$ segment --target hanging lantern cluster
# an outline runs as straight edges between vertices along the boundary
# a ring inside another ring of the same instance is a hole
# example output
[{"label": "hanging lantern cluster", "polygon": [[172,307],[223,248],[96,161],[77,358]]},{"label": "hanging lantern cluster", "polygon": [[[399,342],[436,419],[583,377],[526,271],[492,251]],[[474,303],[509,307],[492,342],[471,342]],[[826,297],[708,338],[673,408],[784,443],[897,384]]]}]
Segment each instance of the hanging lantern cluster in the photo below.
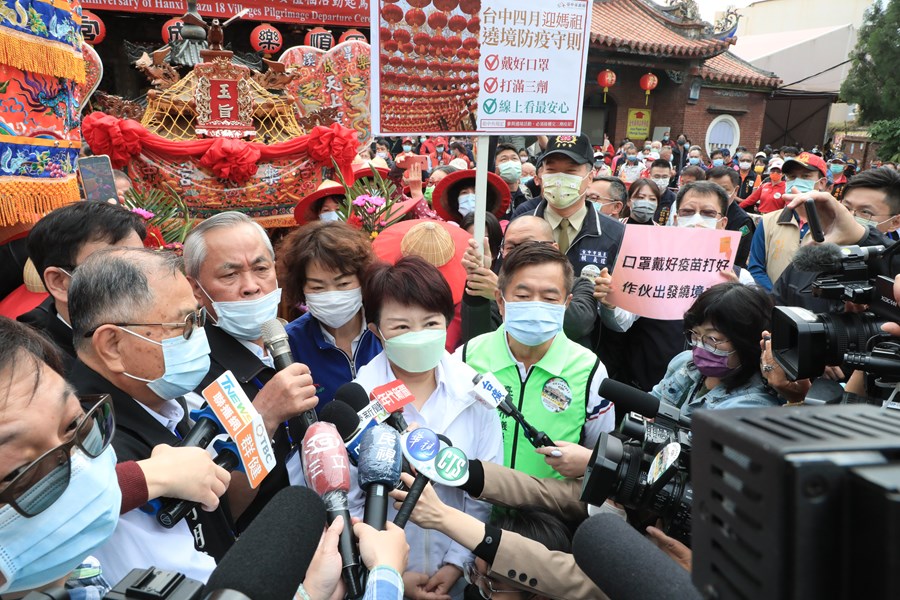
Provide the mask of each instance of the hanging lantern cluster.
[{"label": "hanging lantern cluster", "polygon": [[645,91],[645,106],[647,106],[649,101],[650,92],[657,87],[658,83],[658,77],[652,73],[647,73],[641,77],[640,81],[640,85],[641,89]]},{"label": "hanging lantern cluster", "polygon": [[87,10],[83,10],[81,26],[82,34],[85,42],[93,46],[99,44],[105,39],[106,29],[104,22],[95,14]]},{"label": "hanging lantern cluster", "polygon": [[337,43],[342,43],[353,40],[358,40],[363,42],[367,42],[365,35],[357,29],[349,29],[340,36]]},{"label": "hanging lantern cluster", "polygon": [[393,0],[386,0],[381,12],[381,19],[392,27],[380,27],[380,55],[383,102],[381,120],[397,131],[456,130],[462,121],[477,109],[480,22],[478,15],[482,0],[406,0],[410,8],[405,11]]},{"label": "hanging lantern cluster", "polygon": [[265,23],[254,28],[250,35],[250,43],[252,48],[257,52],[262,52],[266,57],[276,53],[282,48],[283,42],[283,37],[278,29],[269,24]]},{"label": "hanging lantern cluster", "polygon": [[606,96],[609,88],[615,85],[616,81],[616,75],[611,69],[606,69],[598,74],[597,81],[599,85],[603,88],[603,100],[606,104]]},{"label": "hanging lantern cluster", "polygon": [[181,33],[184,23],[181,18],[176,17],[168,20],[162,25],[161,35],[162,39],[165,44],[169,44],[171,42],[183,40]]},{"label": "hanging lantern cluster", "polygon": [[304,38],[304,45],[314,47],[324,51],[330,50],[334,45],[335,41],[331,32],[323,27],[316,27],[307,32]]}]

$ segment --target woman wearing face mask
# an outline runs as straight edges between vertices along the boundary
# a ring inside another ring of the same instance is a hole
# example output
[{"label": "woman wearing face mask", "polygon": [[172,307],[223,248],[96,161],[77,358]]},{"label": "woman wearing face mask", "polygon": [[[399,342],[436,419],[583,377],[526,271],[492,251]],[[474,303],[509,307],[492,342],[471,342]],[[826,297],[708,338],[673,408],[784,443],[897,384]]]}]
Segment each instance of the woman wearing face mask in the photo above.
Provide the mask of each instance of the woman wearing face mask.
[{"label": "woman wearing face mask", "polygon": [[318,187],[316,191],[300,200],[294,210],[295,220],[299,226],[315,220],[334,221],[340,220],[339,210],[345,201],[345,190],[342,184],[336,181],[325,179]]},{"label": "woman wearing face mask", "polygon": [[342,385],[352,380],[360,369],[382,350],[379,340],[365,325],[361,290],[365,269],[374,260],[371,245],[360,231],[342,222],[313,222],[289,234],[279,249],[278,273],[280,281],[284,281],[284,296],[291,305],[305,303],[309,311],[286,326],[293,356],[300,358],[308,365],[319,388],[317,410],[332,400],[334,392]]},{"label": "woman wearing face mask", "polygon": [[759,371],[761,353],[759,339],[763,331],[768,329],[773,305],[771,297],[761,288],[734,283],[724,283],[711,287],[699,296],[684,316],[685,338],[690,348],[670,361],[665,377],[649,392],[661,401],[680,408],[683,415],[690,417],[695,410],[779,406],[779,400],[767,391]]},{"label": "woman wearing face mask", "polygon": [[628,191],[627,210],[627,217],[621,221],[626,224],[649,225],[657,225],[653,218],[658,206],[661,193],[656,183],[650,179],[639,179],[632,183]]},{"label": "woman wearing face mask", "polygon": [[[494,462],[503,461],[502,435],[497,414],[474,400],[470,394],[475,371],[445,351],[447,326],[454,313],[453,299],[450,287],[437,269],[419,256],[400,258],[394,266],[382,263],[374,264],[366,274],[363,295],[369,329],[382,340],[385,350],[359,371],[356,381],[368,391],[397,379],[404,383],[415,399],[402,410],[405,420],[446,436],[469,457]],[[438,532],[426,532],[411,523],[405,528],[410,548],[408,571],[403,575],[406,597],[414,600],[440,597],[462,598],[463,566],[474,559],[471,552]],[[486,522],[491,509],[483,503],[474,501],[458,488],[434,486],[442,502]],[[351,509],[360,513],[366,496],[355,486],[351,493]],[[393,519],[396,510],[392,507],[387,518]]]},{"label": "woman wearing face mask", "polygon": [[[464,217],[474,212],[476,200],[475,189],[475,170],[467,169],[453,172],[440,179],[435,186],[432,195],[432,205],[438,216],[444,220],[461,224]],[[509,206],[511,198],[509,187],[500,176],[492,172],[488,172],[487,203],[487,212],[491,212],[498,218],[505,214]]]}]

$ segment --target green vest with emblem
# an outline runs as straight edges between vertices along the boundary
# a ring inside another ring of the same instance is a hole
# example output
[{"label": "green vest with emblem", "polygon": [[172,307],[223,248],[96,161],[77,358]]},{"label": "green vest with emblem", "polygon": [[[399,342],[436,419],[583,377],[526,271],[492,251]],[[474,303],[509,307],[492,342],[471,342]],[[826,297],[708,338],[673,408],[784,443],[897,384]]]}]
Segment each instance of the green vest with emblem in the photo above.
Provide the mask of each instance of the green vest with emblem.
[{"label": "green vest with emblem", "polygon": [[[524,382],[520,378],[518,367],[507,346],[504,327],[472,339],[463,347],[463,360],[479,373],[493,373],[511,394],[511,402],[524,416],[526,421],[535,428],[546,433],[552,440],[579,443],[585,421],[590,382],[599,364],[598,357],[582,346],[570,340],[561,332],[556,337],[544,357],[531,368]],[[504,443],[504,465],[536,477],[563,477],[545,463],[543,455],[537,453],[513,418],[500,414]]]}]

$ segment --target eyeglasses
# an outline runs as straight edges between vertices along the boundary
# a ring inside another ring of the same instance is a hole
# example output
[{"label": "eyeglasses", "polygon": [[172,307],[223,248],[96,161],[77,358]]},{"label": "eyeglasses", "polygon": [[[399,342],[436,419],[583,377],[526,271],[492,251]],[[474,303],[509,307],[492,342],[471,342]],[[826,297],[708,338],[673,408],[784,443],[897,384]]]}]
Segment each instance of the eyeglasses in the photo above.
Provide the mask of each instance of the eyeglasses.
[{"label": "eyeglasses", "polygon": [[736,350],[720,348],[719,346],[730,346],[730,341],[721,339],[708,335],[702,335],[692,330],[685,330],[684,335],[688,343],[693,347],[702,344],[708,350],[714,353],[722,355],[728,355],[733,354]]},{"label": "eyeglasses", "polygon": [[596,194],[588,194],[585,196],[586,200],[597,203],[609,203],[619,201],[612,198],[603,196]]},{"label": "eyeglasses", "polygon": [[[712,210],[703,210],[699,212],[702,217],[719,219],[722,216],[720,212]],[[689,218],[694,216],[698,212],[690,209],[680,209],[676,212],[678,216],[684,218]]]},{"label": "eyeglasses", "polygon": [[508,590],[494,589],[495,582],[489,576],[481,574],[475,567],[474,562],[468,562],[463,565],[463,574],[466,582],[476,586],[482,598],[488,600],[492,598],[493,594],[510,593],[519,593],[521,590]]},{"label": "eyeglasses", "polygon": [[536,240],[522,240],[524,241],[515,244],[508,242],[504,242],[501,248],[502,252],[507,255],[520,245],[527,243],[537,243],[542,244],[551,245],[555,243],[554,241]]},{"label": "eyeglasses", "polygon": [[843,206],[854,216],[859,216],[865,219],[870,220],[876,220],[883,216],[887,216],[889,220],[892,217],[885,215],[878,215],[874,213],[867,209],[863,209],[857,210],[853,208],[847,202],[842,202]]},{"label": "eyeglasses", "polygon": [[89,404],[93,406],[79,422],[75,429],[72,439],[50,450],[34,461],[12,479],[10,483],[0,491],[0,505],[9,504],[20,514],[27,518],[36,516],[52,505],[67,489],[71,474],[71,451],[75,446],[91,458],[98,458],[109,445],[115,430],[115,422],[111,396],[105,394],[79,397],[82,404]]},{"label": "eyeglasses", "polygon": [[[122,327],[157,326],[172,328],[182,328],[182,335],[185,340],[189,340],[195,329],[204,327],[207,319],[207,311],[204,307],[187,314],[183,322],[173,323],[108,323],[113,326]],[[105,324],[99,324],[84,334],[85,338],[92,337],[96,331]]]}]

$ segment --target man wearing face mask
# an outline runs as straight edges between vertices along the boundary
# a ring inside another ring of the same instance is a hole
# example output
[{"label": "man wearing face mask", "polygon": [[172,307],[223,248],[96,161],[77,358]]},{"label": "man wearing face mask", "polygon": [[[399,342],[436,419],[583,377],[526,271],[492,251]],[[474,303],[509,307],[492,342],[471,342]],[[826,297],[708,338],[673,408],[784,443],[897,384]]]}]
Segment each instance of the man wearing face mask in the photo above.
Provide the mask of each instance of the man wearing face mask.
[{"label": "man wearing face mask", "polygon": [[210,349],[211,366],[195,387],[200,391],[226,371],[231,371],[262,417],[273,443],[277,465],[256,490],[249,489],[246,478],[235,478],[228,494],[237,531],[243,531],[272,495],[289,483],[287,468],[298,464],[299,459],[293,450],[304,433],[294,418],[317,405],[316,388],[307,365],[297,362],[276,373],[272,359],[265,349],[261,330],[263,323],[277,317],[282,291],[277,282],[273,247],[264,230],[247,216],[237,212],[223,212],[207,219],[195,227],[185,241],[184,250],[185,269],[197,303],[205,308],[209,316],[205,329]]},{"label": "man wearing face mask", "polygon": [[[113,443],[118,462],[147,460],[158,444],[176,445],[191,428],[182,397],[195,389],[210,368],[209,346],[203,324],[207,314],[199,308],[181,269],[181,259],[172,253],[140,249],[109,249],[96,252],[78,268],[69,289],[69,306],[77,359],[72,368],[71,380],[80,394],[111,394],[118,427]],[[158,567],[204,581],[235,538],[223,504],[213,512],[195,511],[171,530],[161,527],[154,516],[135,509],[122,515],[110,541],[95,553],[110,581],[118,581],[133,568]]]},{"label": "man wearing face mask", "polygon": [[[594,265],[601,270],[601,276],[595,279],[596,290],[595,299],[605,298],[606,286],[610,280],[609,270],[613,267],[624,233],[624,225],[597,210],[593,204],[586,201],[585,195],[591,183],[590,176],[593,157],[593,149],[587,135],[551,137],[538,163],[542,189],[542,196],[525,203],[514,212],[513,219],[521,215],[529,214],[546,219],[553,230],[553,236],[561,252],[566,255],[576,273],[581,274],[586,265]],[[604,323],[618,322],[620,311],[601,304],[600,315]],[[601,328],[596,326],[595,331],[599,333]]]},{"label": "man wearing face mask", "polygon": [[640,160],[640,156],[634,144],[628,142],[623,148],[624,161],[618,169],[617,176],[627,184],[632,183],[641,177],[644,167]]},{"label": "man wearing face mask", "polygon": [[739,173],[730,167],[716,167],[707,171],[707,180],[718,185],[724,189],[728,197],[728,205],[726,214],[727,220],[727,230],[740,232],[741,236],[734,264],[742,268],[746,268],[755,227],[753,220],[739,205],[736,201],[736,195],[740,182]]},{"label": "man wearing face mask", "polygon": [[688,150],[686,167],[699,167],[705,170],[709,169],[708,165],[704,164],[702,149],[698,146],[694,145]]},{"label": "man wearing face mask", "polygon": [[[794,254],[808,231],[808,224],[794,211],[787,208],[767,212],[757,225],[752,241],[748,267],[757,284],[771,291],[775,282],[790,264]],[[804,152],[800,157],[782,161],[775,159],[770,163],[770,182],[763,186],[767,193],[771,191],[772,199],[783,206],[787,199],[785,193],[806,193],[816,190],[823,191],[826,185],[825,163],[820,157]]]},{"label": "man wearing face mask", "polygon": [[498,144],[495,154],[495,173],[508,185],[511,196],[510,209],[510,213],[516,208],[531,198],[530,192],[527,187],[521,185],[522,170],[522,166],[517,149],[513,146],[509,144]]},{"label": "man wearing face mask", "polygon": [[676,176],[680,176],[681,171],[687,162],[688,152],[691,146],[691,145],[684,134],[680,134],[677,139],[673,147],[673,162],[676,172]]},{"label": "man wearing face mask", "polygon": [[436,167],[449,165],[450,160],[452,160],[451,154],[448,150],[448,144],[446,138],[438,136],[429,141],[426,145],[433,145],[433,150],[427,153],[433,166]]},{"label": "man wearing face mask", "polygon": [[717,149],[712,151],[710,155],[711,163],[711,168],[715,168],[722,167],[726,165],[726,160],[724,151],[720,149]]},{"label": "man wearing face mask", "polygon": [[738,162],[737,164],[741,182],[737,190],[737,197],[741,200],[748,198],[753,192],[755,184],[756,186],[757,175],[753,170],[753,157],[751,153],[744,151],[737,155]]},{"label": "man wearing face mask", "polygon": [[[889,246],[892,242],[886,234],[896,231],[900,224],[900,175],[890,169],[874,169],[856,175],[847,185],[842,205],[831,204],[836,214],[834,218],[842,221],[841,227],[829,226],[825,215],[821,215],[826,242],[833,241],[841,245],[856,245],[863,246],[882,245]],[[811,286],[817,274],[798,270],[792,262],[784,271],[775,283],[773,293],[777,305],[799,306],[815,312],[841,313],[846,305],[840,301],[814,297],[810,292]],[[819,198],[823,196],[828,200],[836,202],[832,197],[823,192],[813,191],[808,195],[816,198],[819,207]],[[838,229],[843,230],[838,238]],[[801,199],[806,195],[798,195]]]},{"label": "man wearing face mask", "polygon": [[[783,197],[786,192],[786,185],[782,173],[783,161],[775,157],[769,164],[769,178],[755,189],[749,197],[740,203],[740,207],[746,210],[756,209],[754,211],[764,215],[781,209],[786,205]],[[760,164],[756,169],[764,169]]]},{"label": "man wearing face mask", "polygon": [[845,154],[842,152],[837,152],[828,164],[829,169],[833,177],[833,182],[832,195],[839,201],[843,199],[844,194],[844,190],[849,180],[847,172],[847,163]]},{"label": "man wearing face mask", "polygon": [[591,449],[602,432],[613,429],[615,418],[613,405],[598,394],[600,382],[607,376],[606,369],[594,353],[567,338],[561,329],[574,281],[573,268],[556,248],[540,242],[526,242],[513,249],[505,258],[500,273],[495,297],[504,321],[496,331],[476,337],[458,349],[456,355],[479,373],[492,372],[510,392],[516,405],[530,424],[548,435],[556,444],[556,452],[544,459],[525,438],[518,423],[503,417],[504,465],[536,477],[562,477],[553,467],[566,462],[579,444]]},{"label": "man wearing face mask", "polygon": [[63,359],[66,371],[70,369],[75,356],[68,306],[68,289],[74,272],[93,252],[108,247],[143,247],[142,240],[147,233],[142,219],[135,214],[119,206],[101,202],[80,202],[52,211],[42,218],[28,234],[28,252],[50,296],[38,307],[19,317],[19,321],[27,324],[45,333],[63,353]]},{"label": "man wearing face mask", "polygon": [[651,164],[649,175],[651,180],[656,184],[661,193],[654,216],[654,221],[660,225],[667,225],[671,221],[672,215],[672,207],[675,202],[675,194],[669,187],[669,183],[671,179],[672,171],[670,163],[661,158]]}]

